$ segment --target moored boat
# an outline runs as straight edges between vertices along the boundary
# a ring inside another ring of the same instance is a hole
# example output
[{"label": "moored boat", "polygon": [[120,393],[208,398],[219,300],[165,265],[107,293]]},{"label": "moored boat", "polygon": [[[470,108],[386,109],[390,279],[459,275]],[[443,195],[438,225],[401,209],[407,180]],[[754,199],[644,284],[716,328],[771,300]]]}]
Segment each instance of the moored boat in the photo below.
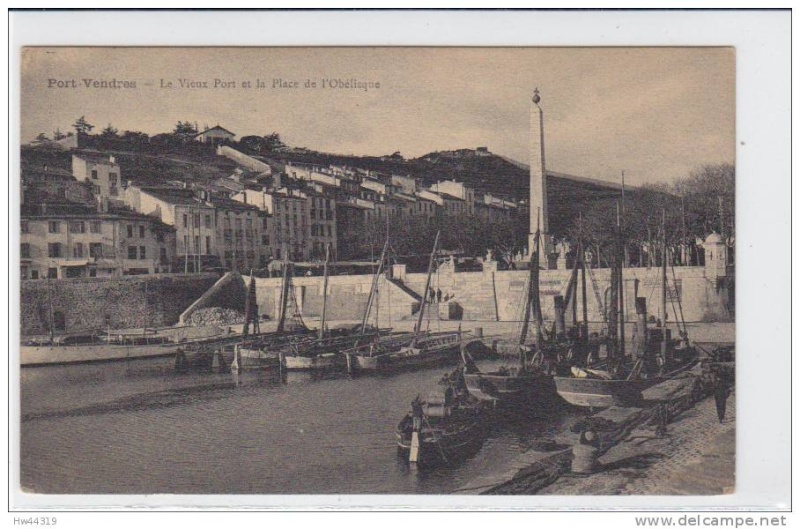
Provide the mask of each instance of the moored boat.
[{"label": "moored boat", "polygon": [[[604,362],[587,369],[573,366],[568,375],[553,377],[559,395],[573,405],[594,408],[605,408],[613,405],[636,406],[643,400],[642,391],[660,382],[672,378],[696,365],[699,360],[698,349],[690,344],[684,321],[679,340],[673,340],[664,320],[658,328],[648,328],[646,298],[637,297],[635,301],[637,321],[632,342],[632,355],[626,356],[625,345],[621,237],[618,218],[618,235],[612,277],[608,318],[609,344],[608,355]],[[667,250],[665,229],[662,223],[661,290],[662,315],[666,320],[667,310]]]},{"label": "moored boat", "polygon": [[488,406],[472,397],[466,389],[458,370],[442,380],[443,389],[429,395],[423,400],[418,397],[411,402],[411,411],[405,415],[397,426],[396,437],[399,454],[409,463],[429,467],[445,463],[451,463],[464,459],[479,449],[489,429]]},{"label": "moored boat", "polygon": [[[545,356],[543,347],[542,318],[539,289],[539,231],[537,230],[530,268],[524,312],[517,342],[519,362],[516,366],[502,366],[494,371],[482,372],[467,351],[462,351],[464,366],[464,378],[467,390],[476,399],[517,414],[532,415],[548,415],[561,405],[550,371],[549,354]],[[531,315],[533,315],[533,344],[526,343]],[[530,352],[537,349],[537,355],[531,357]]]},{"label": "moored boat", "polygon": [[[358,346],[345,352],[349,369],[356,369],[362,371],[392,371],[400,369],[428,366],[457,360],[462,342],[462,335],[460,327],[456,332],[423,333],[421,329],[427,304],[428,296],[422,296],[417,323],[409,340],[394,338],[390,340],[378,340]],[[440,233],[437,233],[429,261],[426,282],[423,292],[428,292],[438,247]]]}]

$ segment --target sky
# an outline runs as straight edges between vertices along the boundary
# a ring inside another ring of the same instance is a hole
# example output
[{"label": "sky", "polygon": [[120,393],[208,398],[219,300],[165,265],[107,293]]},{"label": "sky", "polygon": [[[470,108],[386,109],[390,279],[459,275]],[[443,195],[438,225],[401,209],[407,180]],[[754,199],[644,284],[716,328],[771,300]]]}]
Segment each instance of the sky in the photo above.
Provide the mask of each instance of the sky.
[{"label": "sky", "polygon": [[[617,182],[622,170],[629,185],[675,181],[702,165],[735,162],[735,50],[731,48],[288,48],[65,48],[24,48],[21,77],[21,141],[28,142],[41,132],[67,131],[80,115],[99,130],[109,123],[120,130],[137,130],[152,134],[171,131],[177,121],[196,122],[201,128],[218,124],[240,136],[278,132],[287,145],[343,154],[382,155],[399,151],[408,158],[434,151],[485,146],[494,153],[528,163],[532,92],[538,86],[545,118],[546,165],[549,170]],[[113,80],[135,82],[135,88],[93,87],[92,82]],[[207,88],[180,86],[180,79],[207,83]],[[371,84],[366,89],[341,87],[348,80]],[[215,86],[215,80],[236,83]]]}]

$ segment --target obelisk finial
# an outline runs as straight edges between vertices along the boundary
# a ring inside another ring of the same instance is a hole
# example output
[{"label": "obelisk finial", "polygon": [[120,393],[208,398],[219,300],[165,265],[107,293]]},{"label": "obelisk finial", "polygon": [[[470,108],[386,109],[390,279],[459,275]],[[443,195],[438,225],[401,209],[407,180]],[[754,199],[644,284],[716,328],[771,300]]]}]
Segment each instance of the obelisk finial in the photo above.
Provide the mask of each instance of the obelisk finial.
[{"label": "obelisk finial", "polygon": [[540,96],[538,87],[536,87],[534,91],[534,94],[532,99],[534,103],[538,104],[540,102],[541,98]]}]

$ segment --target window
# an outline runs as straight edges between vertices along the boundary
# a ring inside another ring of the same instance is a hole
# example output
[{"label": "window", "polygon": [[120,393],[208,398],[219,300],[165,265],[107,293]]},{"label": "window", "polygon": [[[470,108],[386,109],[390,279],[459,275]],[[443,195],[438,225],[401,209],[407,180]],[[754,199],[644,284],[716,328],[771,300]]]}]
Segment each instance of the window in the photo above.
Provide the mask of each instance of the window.
[{"label": "window", "polygon": [[282,259],[281,253],[281,249],[276,249],[276,259],[280,260],[281,259]]},{"label": "window", "polygon": [[101,193],[101,189],[99,185],[92,185],[92,193],[96,195],[98,195]]},{"label": "window", "polygon": [[187,214],[183,214],[183,226],[184,228],[188,227],[188,216]]},{"label": "window", "polygon": [[329,224],[327,227],[328,237],[332,237],[332,228]]},{"label": "window", "polygon": [[188,250],[189,238],[186,234],[183,239],[183,243],[184,253],[188,253]]},{"label": "window", "polygon": [[139,227],[139,236],[140,238],[144,238],[145,236],[145,226],[141,225]]},{"label": "window", "polygon": [[84,255],[84,248],[83,243],[75,243],[74,247],[73,248],[73,257],[78,258],[82,258]]},{"label": "window", "polygon": [[242,220],[237,218],[236,220],[235,218],[235,227],[238,231],[239,230],[242,228]]},{"label": "window", "polygon": [[49,233],[60,233],[60,222],[56,221],[50,221],[48,224],[48,229]]},{"label": "window", "polygon": [[194,214],[193,217],[193,226],[196,228],[200,228],[200,214]]},{"label": "window", "polygon": [[210,229],[212,228],[211,217],[210,215],[205,215],[204,220],[205,229],[206,228]]},{"label": "window", "polygon": [[102,247],[102,243],[89,243],[89,256],[93,258],[102,258],[103,254]]},{"label": "window", "polygon": [[109,188],[109,192],[110,196],[118,196],[118,189],[116,186],[112,186]]},{"label": "window", "polygon": [[129,238],[133,238],[133,226],[131,225],[127,225],[127,237]]},{"label": "window", "polygon": [[51,267],[52,268],[48,268],[48,270],[47,277],[53,279],[57,278],[57,268]]},{"label": "window", "polygon": [[206,242],[206,254],[210,254],[212,253],[211,246],[211,238],[210,236],[206,236],[205,238]]},{"label": "window", "polygon": [[91,178],[96,180],[97,178],[98,180],[98,172],[96,169],[92,169],[94,170],[91,170]]},{"label": "window", "polygon": [[61,247],[61,243],[48,243],[48,257],[53,258],[59,258],[62,256]]},{"label": "window", "polygon": [[266,234],[262,234],[262,244],[265,245],[269,245],[269,236]]},{"label": "window", "polygon": [[249,218],[245,220],[245,228],[248,229],[252,229],[253,224],[251,218]]},{"label": "window", "polygon": [[37,279],[39,278],[39,274],[38,270],[32,270],[31,273],[31,279]]},{"label": "window", "polygon": [[137,257],[137,247],[135,246],[129,246],[128,249],[128,259],[136,259]]},{"label": "window", "polygon": [[99,221],[91,221],[90,224],[90,233],[101,233],[101,222]]},{"label": "window", "polygon": [[194,246],[193,250],[195,253],[199,253],[200,251],[200,238],[199,236],[195,236],[194,239]]},{"label": "window", "polygon": [[25,221],[21,221],[21,233],[25,234],[28,233],[29,233],[29,226],[28,221],[24,220]]},{"label": "window", "polygon": [[146,246],[140,246],[139,249],[139,259],[142,260],[146,259]]},{"label": "window", "polygon": [[69,224],[69,229],[70,233],[85,233],[85,223],[82,221],[71,221]]},{"label": "window", "polygon": [[22,243],[21,245],[20,252],[21,258],[25,259],[30,258],[30,244],[28,243]]},{"label": "window", "polygon": [[117,184],[117,174],[112,172],[110,172],[108,176],[110,186],[116,186]]}]

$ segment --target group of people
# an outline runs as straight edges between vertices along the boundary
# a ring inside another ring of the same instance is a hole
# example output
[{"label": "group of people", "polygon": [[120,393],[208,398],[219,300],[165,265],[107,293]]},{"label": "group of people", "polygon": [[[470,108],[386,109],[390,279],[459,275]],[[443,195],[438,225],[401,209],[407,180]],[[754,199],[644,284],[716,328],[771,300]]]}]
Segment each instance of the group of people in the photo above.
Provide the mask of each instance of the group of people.
[{"label": "group of people", "polygon": [[428,296],[428,303],[440,303],[443,301],[447,301],[455,297],[455,294],[448,293],[443,296],[443,291],[439,288],[434,290],[433,287],[429,287]]}]

